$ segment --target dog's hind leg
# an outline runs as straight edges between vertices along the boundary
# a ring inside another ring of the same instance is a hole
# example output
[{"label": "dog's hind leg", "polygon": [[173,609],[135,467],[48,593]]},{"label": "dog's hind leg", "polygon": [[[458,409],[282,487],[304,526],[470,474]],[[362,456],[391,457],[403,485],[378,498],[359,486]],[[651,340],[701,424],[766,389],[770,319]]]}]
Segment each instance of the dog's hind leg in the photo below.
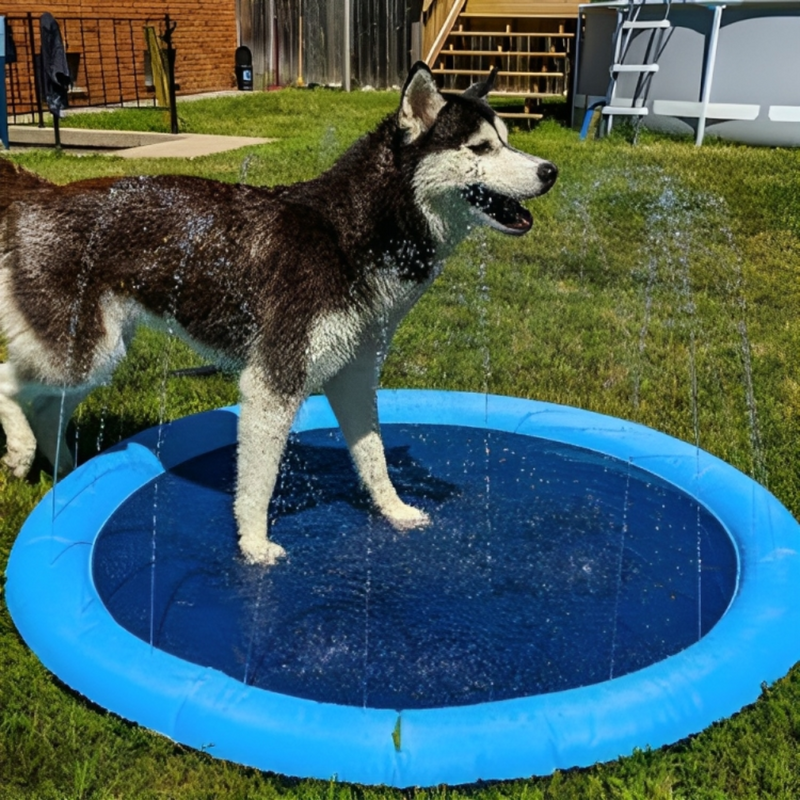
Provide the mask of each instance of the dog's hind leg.
[{"label": "dog's hind leg", "polygon": [[1,363],[0,368],[0,424],[6,433],[6,453],[1,462],[18,478],[26,477],[34,460],[36,449],[36,438],[18,400],[21,388],[12,363]]},{"label": "dog's hind leg", "polygon": [[380,363],[379,353],[380,349],[376,341],[368,339],[362,343],[357,357],[326,383],[324,390],[339,423],[357,470],[375,505],[396,528],[406,529],[424,526],[430,521],[426,513],[404,502],[398,495],[389,477],[377,414],[376,388]]},{"label": "dog's hind leg", "polygon": [[281,459],[295,415],[302,401],[302,396],[288,398],[273,391],[260,368],[250,365],[241,374],[239,383],[241,399],[241,408],[238,426],[237,479],[234,513],[237,522],[240,548],[247,562],[271,565],[285,555],[284,548],[268,539],[267,515],[269,503],[275,486]]}]

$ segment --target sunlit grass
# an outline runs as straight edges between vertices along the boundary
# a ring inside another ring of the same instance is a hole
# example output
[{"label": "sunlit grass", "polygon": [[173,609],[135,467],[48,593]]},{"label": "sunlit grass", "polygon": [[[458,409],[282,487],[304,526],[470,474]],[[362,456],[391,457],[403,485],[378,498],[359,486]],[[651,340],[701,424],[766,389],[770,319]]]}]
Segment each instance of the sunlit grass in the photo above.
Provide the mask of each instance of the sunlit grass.
[{"label": "sunlit grass", "polygon": [[[574,405],[641,422],[702,446],[764,482],[797,517],[800,509],[800,152],[712,143],[698,150],[689,142],[642,135],[634,148],[622,137],[587,143],[552,122],[512,133],[512,144],[557,162],[561,177],[550,194],[531,203],[535,231],[519,240],[482,232],[463,245],[399,330],[382,377],[383,385],[488,391]],[[797,670],[768,690],[754,706],[689,741],[608,764],[534,780],[406,793],[309,781],[289,781],[213,760],[102,712],[60,685],[23,645],[4,609],[0,617],[0,798],[120,797],[387,798],[686,798],[800,798],[800,674]],[[250,184],[271,185],[309,178],[330,165],[349,143],[397,105],[398,94],[286,91],[181,104],[182,130],[277,137],[277,143],[196,160],[125,161],[121,159],[28,153],[14,159],[59,183],[100,175],[173,172],[237,182],[245,169]],[[200,363],[183,345],[143,331],[110,386],[96,392],[76,414],[82,459],[159,420],[235,402],[236,390],[231,378],[168,378],[169,369]],[[20,525],[50,483],[39,468],[29,482],[16,482],[0,472],[0,548],[4,563]],[[127,110],[69,119],[71,124],[163,131],[163,112]]]}]

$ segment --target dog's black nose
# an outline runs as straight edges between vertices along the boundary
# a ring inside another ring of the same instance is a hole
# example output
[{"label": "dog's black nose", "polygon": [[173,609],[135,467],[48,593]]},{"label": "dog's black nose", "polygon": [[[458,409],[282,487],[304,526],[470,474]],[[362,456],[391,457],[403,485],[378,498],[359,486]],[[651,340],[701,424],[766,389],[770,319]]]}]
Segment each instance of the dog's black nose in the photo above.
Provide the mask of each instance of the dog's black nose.
[{"label": "dog's black nose", "polygon": [[549,162],[544,162],[539,165],[537,172],[538,177],[543,184],[550,186],[554,183],[558,175],[558,170],[556,166]]}]

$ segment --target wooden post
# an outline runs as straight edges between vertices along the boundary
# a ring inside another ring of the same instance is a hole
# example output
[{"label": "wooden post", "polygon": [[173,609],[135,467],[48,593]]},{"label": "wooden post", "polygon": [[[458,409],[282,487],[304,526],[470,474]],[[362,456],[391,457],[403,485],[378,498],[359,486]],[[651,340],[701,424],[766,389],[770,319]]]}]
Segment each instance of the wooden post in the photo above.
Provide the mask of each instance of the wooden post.
[{"label": "wooden post", "polygon": [[343,24],[344,28],[343,35],[343,87],[346,92],[350,92],[351,88],[351,46],[350,37],[352,9],[350,0],[344,0],[344,17]]},{"label": "wooden post", "polygon": [[298,70],[297,87],[304,87],[303,68],[303,17],[302,12],[299,17],[299,36],[298,59]]},{"label": "wooden post", "polygon": [[280,52],[279,31],[278,18],[276,14],[273,19],[273,48],[274,66],[273,79],[275,88],[279,88],[280,84],[280,79],[279,75],[280,67]]},{"label": "wooden post", "polygon": [[175,65],[176,51],[172,42],[172,34],[177,26],[177,22],[171,22],[169,14],[165,14],[165,31],[162,38],[166,44],[167,56],[169,101],[171,134],[175,135],[178,134],[178,119],[176,101],[175,70]]}]

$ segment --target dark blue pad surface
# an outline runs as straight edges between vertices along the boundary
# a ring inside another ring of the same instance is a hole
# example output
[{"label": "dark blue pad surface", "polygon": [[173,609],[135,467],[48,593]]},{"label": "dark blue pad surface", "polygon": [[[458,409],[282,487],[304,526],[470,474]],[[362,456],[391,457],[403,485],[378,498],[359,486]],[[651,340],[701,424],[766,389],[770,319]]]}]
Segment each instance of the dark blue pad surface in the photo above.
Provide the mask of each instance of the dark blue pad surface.
[{"label": "dark blue pad surface", "polygon": [[110,519],[94,544],[93,575],[99,595],[118,623],[143,640],[186,660],[212,667],[249,684],[294,696],[342,704],[402,709],[471,704],[573,688],[624,675],[685,649],[711,628],[728,607],[736,585],[737,561],[733,544],[722,526],[695,500],[664,481],[616,459],[539,438],[464,427],[398,424],[382,426],[392,477],[404,499],[430,512],[431,526],[401,534],[371,510],[337,430],[314,430],[292,436],[270,512],[272,538],[286,548],[290,557],[269,570],[239,560],[232,511],[236,448],[229,446],[184,463],[138,490]]}]

